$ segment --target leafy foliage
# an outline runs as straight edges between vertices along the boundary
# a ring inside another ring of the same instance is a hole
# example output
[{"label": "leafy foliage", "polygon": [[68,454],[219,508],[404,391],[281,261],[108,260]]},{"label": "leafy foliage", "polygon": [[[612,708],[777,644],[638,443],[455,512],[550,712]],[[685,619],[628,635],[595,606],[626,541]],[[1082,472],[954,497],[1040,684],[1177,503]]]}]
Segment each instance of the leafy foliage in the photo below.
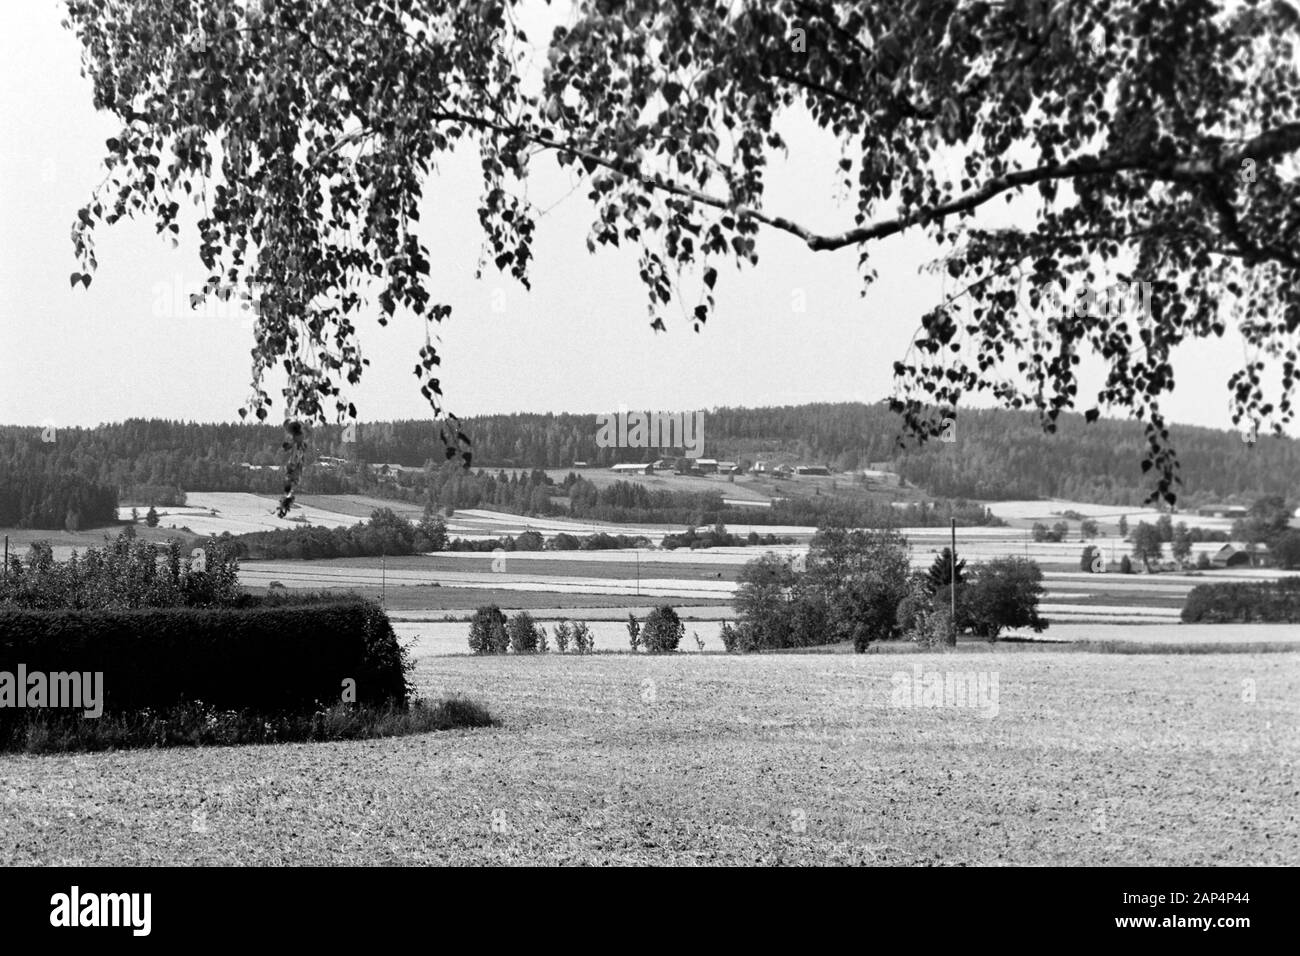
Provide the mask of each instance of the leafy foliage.
[{"label": "leafy foliage", "polygon": [[927,578],[931,592],[945,586],[949,586],[955,582],[959,587],[965,580],[966,559],[957,559],[955,570],[953,564],[954,557],[950,547],[945,547],[935,559],[927,573]]},{"label": "leafy foliage", "polygon": [[1134,558],[1143,562],[1145,569],[1150,573],[1152,562],[1159,561],[1162,554],[1163,545],[1159,529],[1154,525],[1144,522],[1140,522],[1132,534],[1132,554]]},{"label": "leafy foliage", "polygon": [[479,607],[471,620],[468,641],[471,652],[478,655],[507,653],[510,641],[506,628],[506,616],[495,604]]},{"label": "leafy foliage", "polygon": [[175,539],[162,546],[138,539],[130,525],[111,543],[102,548],[89,548],[65,562],[56,562],[48,542],[33,542],[24,560],[11,554],[7,574],[0,578],[0,604],[32,609],[109,609],[236,606],[244,603],[244,594],[238,583],[238,558],[229,542],[211,537],[203,546],[201,558],[191,553],[183,556],[181,546]]},{"label": "leafy foliage", "polygon": [[1003,629],[1029,628],[1037,632],[1043,631],[1048,625],[1037,613],[1038,602],[1044,592],[1042,571],[1035,563],[1024,558],[1014,556],[993,559],[979,566],[959,605],[959,625],[967,623],[975,635],[995,640]]},{"label": "leafy foliage", "polygon": [[1188,593],[1181,615],[1183,623],[1300,623],[1300,576],[1267,582],[1241,582],[1198,585]]},{"label": "leafy foliage", "polygon": [[640,634],[642,644],[648,653],[670,653],[676,651],[684,634],[684,625],[674,609],[668,605],[662,605],[654,608],[647,617]]},{"label": "leafy foliage", "polygon": [[576,654],[591,654],[594,648],[594,635],[586,621],[577,621],[572,623],[572,645]]},{"label": "leafy foliage", "polygon": [[[877,6],[838,0],[744,0],[737,4],[580,1],[547,43],[540,91],[521,83],[534,48],[514,17],[515,0],[450,5],[424,0],[275,0],[195,6],[150,0],[124,6],[68,0],[68,24],[81,40],[96,107],[115,113],[122,129],[106,142],[107,179],[75,217],[73,284],[88,286],[97,267],[93,235],[97,225],[147,215],[165,237],[180,233],[182,203],[195,202],[208,295],[244,298],[257,308],[252,393],[244,411],[267,417],[266,370],[285,366],[286,507],[303,463],[306,423],[356,416],[341,388],[357,385],[366,363],[356,345],[356,324],[373,293],[381,324],[407,312],[432,327],[452,311],[432,295],[432,263],[416,232],[424,180],[447,153],[467,143],[479,150],[484,260],[527,286],[538,212],[528,200],[529,173],[538,156],[550,156],[579,176],[594,213],[587,248],[631,246],[656,329],[674,305],[686,305],[697,328],[711,316],[722,264],[755,265],[760,230],[786,232],[816,251],[855,249],[864,286],[877,279],[873,242],[909,231],[935,242],[953,291],[925,315],[910,351],[897,362],[894,407],[912,435],[935,436],[966,394],[986,390],[1006,407],[1033,409],[1049,433],[1067,408],[1128,410],[1143,423],[1156,492],[1172,502],[1180,472],[1159,400],[1173,386],[1169,354],[1183,340],[1222,336],[1232,320],[1256,354],[1281,361],[1280,397],[1265,398],[1263,358],[1250,359],[1229,383],[1235,423],[1290,422],[1299,318],[1295,154],[1300,147],[1296,12],[1290,4],[1232,5],[1203,0],[1154,7],[1138,0]],[[807,116],[839,145],[838,175],[852,215],[829,232],[778,214],[764,204],[770,158],[787,146],[782,130],[791,115]],[[414,370],[439,422],[448,455],[470,460],[466,433],[441,407],[440,353],[428,334]],[[1026,194],[1035,202],[1033,229],[994,226],[975,217],[992,204]],[[1097,308],[1093,291],[1143,281],[1151,294],[1138,315]],[[1100,359],[1106,375],[1095,397],[1080,396],[1076,370],[1087,352]],[[1077,307],[1045,308],[1065,290]]]},{"label": "leafy foliage", "polygon": [[536,653],[540,642],[537,627],[529,613],[525,611],[519,611],[509,619],[506,625],[506,630],[509,638],[510,648],[516,653]]},{"label": "leafy foliage", "polygon": [[554,631],[558,652],[562,654],[567,653],[569,645],[572,639],[572,624],[567,620],[562,620],[555,625]]},{"label": "leafy foliage", "polygon": [[[20,663],[33,672],[102,672],[104,712],[124,713],[148,708],[158,710],[198,702],[221,709],[305,713],[340,702],[344,681],[352,680],[356,704],[405,706],[409,699],[411,664],[379,604],[355,598],[250,608],[175,607],[35,610],[0,607],[0,671],[14,672]],[[2,708],[0,721],[15,714],[11,708]]]},{"label": "leafy foliage", "polygon": [[840,527],[824,527],[812,538],[805,571],[797,571],[789,560],[770,552],[742,567],[734,603],[739,617],[735,647],[740,650],[785,648],[851,641],[858,652],[864,651],[871,640],[891,639],[900,635],[899,608],[910,589],[906,540],[891,530],[850,530]]}]

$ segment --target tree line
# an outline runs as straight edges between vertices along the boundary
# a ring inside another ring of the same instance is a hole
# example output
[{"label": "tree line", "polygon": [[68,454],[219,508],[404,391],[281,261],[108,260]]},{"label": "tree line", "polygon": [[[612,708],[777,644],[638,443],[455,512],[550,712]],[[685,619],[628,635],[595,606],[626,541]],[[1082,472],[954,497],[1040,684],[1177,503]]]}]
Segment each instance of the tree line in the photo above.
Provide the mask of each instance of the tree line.
[{"label": "tree line", "polygon": [[[576,474],[558,490],[540,469],[571,468],[576,460],[600,467],[623,461],[647,461],[682,450],[597,447],[594,413],[484,415],[461,422],[473,443],[474,470],[448,461],[435,423],[414,420],[357,425],[353,433],[329,426],[317,429],[299,490],[303,494],[366,494],[454,508],[490,508],[538,516],[565,513],[596,519],[748,524],[882,523],[882,508],[863,505],[859,494],[819,503],[809,496],[745,511],[723,508],[721,496],[647,492],[634,484],[599,490]],[[1119,505],[1140,505],[1150,490],[1137,463],[1145,438],[1138,423],[1061,414],[1055,435],[1044,435],[1033,413],[1000,410],[961,410],[951,430],[952,441],[907,448],[897,446],[898,417],[883,404],[824,403],[751,409],[722,408],[704,412],[704,436],[710,456],[744,462],[783,460],[826,464],[837,471],[879,466],[895,469],[903,480],[938,498],[960,501],[1052,497]],[[282,429],[272,426],[134,419],[89,429],[58,429],[48,442],[42,429],[0,425],[0,525],[46,528],[89,527],[113,522],[117,505],[179,505],[186,491],[229,491],[274,494],[282,490]],[[1177,430],[1184,485],[1180,506],[1287,494],[1300,461],[1294,442],[1265,437],[1247,444],[1234,432],[1180,426]],[[919,525],[945,520],[917,509],[900,523]],[[982,524],[977,512],[957,511],[959,521]],[[389,473],[388,463],[419,470]],[[567,508],[552,500],[568,494]]]}]

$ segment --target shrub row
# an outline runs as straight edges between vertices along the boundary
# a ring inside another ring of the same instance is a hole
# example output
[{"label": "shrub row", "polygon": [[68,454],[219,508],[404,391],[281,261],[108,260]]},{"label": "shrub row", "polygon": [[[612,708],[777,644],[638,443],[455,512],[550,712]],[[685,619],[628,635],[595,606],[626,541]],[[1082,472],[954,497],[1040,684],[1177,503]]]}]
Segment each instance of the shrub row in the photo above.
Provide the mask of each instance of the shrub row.
[{"label": "shrub row", "polygon": [[[21,663],[28,673],[102,672],[104,713],[168,709],[196,701],[219,709],[269,713],[307,712],[345,700],[345,680],[354,680],[355,702],[366,706],[407,705],[411,690],[408,675],[411,666],[384,613],[376,603],[355,597],[323,603],[244,608],[162,608],[88,611],[0,609],[0,671],[16,674]],[[0,707],[0,722],[30,711]]]},{"label": "shrub row", "polygon": [[[509,618],[496,604],[479,607],[471,620],[468,641],[471,652],[480,655],[506,654],[509,650],[518,654],[545,653],[550,649],[546,628],[536,623],[528,612],[520,611]],[[574,654],[592,653],[594,636],[585,622],[572,622],[563,620],[555,625],[554,636],[559,653],[568,653],[571,646]]]},{"label": "shrub row", "polygon": [[[468,642],[471,652],[478,655],[547,653],[550,648],[546,627],[536,623],[526,610],[509,617],[496,605],[478,607],[470,623]],[[676,651],[684,634],[684,625],[672,606],[664,605],[652,609],[643,626],[629,613],[628,630],[632,652],[643,646],[648,653],[670,653]],[[586,622],[564,619],[554,626],[553,636],[559,653],[590,654],[594,647],[594,636]]]},{"label": "shrub row", "polygon": [[1267,582],[1199,584],[1189,592],[1181,616],[1183,623],[1300,623],[1300,576]]}]

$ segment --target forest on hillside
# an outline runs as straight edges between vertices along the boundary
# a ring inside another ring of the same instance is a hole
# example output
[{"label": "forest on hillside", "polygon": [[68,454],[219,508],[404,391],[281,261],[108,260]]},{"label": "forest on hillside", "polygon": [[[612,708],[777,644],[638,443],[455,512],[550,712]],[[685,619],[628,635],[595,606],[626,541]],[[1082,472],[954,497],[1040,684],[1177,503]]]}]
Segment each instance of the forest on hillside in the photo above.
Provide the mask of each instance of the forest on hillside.
[{"label": "forest on hillside", "polygon": [[[703,455],[719,459],[828,465],[835,472],[884,465],[935,498],[981,500],[1051,497],[1116,505],[1142,504],[1151,489],[1140,468],[1145,441],[1140,423],[1062,415],[1055,434],[1044,434],[1032,413],[997,410],[961,411],[951,431],[954,441],[899,448],[899,419],[883,404],[827,403],[750,409],[722,408],[702,412]],[[135,419],[90,429],[66,428],[49,437],[39,428],[0,425],[0,524],[49,528],[110,523],[117,505],[178,504],[186,491],[239,491],[275,494],[281,490],[282,430],[274,426]],[[520,414],[473,417],[461,422],[473,445],[473,471],[449,467],[435,423],[412,420],[357,425],[348,442],[341,427],[319,429],[313,437],[313,453],[343,460],[334,466],[308,464],[299,492],[306,494],[361,493],[423,501],[432,497],[440,507],[503,507],[525,513],[545,514],[554,492],[531,481],[512,485],[490,472],[503,468],[568,469],[581,460],[594,467],[684,453],[685,449],[601,447],[596,414]],[[1300,473],[1300,452],[1292,440],[1263,437],[1246,444],[1236,432],[1178,426],[1173,433],[1184,466],[1180,506],[1225,500],[1247,503],[1268,494],[1294,495],[1294,476]],[[714,512],[712,504],[679,500],[672,505],[673,514]],[[624,514],[644,511],[644,502],[625,502],[612,509]],[[421,470],[384,475],[381,464],[396,464]],[[783,510],[807,510],[796,503]]]}]

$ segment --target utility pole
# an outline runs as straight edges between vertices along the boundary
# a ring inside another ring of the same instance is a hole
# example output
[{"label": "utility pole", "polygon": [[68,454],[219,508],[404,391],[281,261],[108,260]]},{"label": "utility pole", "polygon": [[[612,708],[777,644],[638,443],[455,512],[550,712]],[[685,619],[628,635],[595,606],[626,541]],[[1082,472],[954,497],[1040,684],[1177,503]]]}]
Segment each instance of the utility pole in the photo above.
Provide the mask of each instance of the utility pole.
[{"label": "utility pole", "polygon": [[3,569],[0,575],[5,583],[7,583],[7,570],[8,562],[9,540],[9,535],[4,535],[4,558]]},{"label": "utility pole", "polygon": [[636,558],[636,593],[638,597],[640,595],[639,586],[639,548],[635,550]]},{"label": "utility pole", "polygon": [[949,645],[956,646],[956,629],[957,625],[956,612],[956,577],[957,561],[956,538],[955,534],[956,524],[955,517],[950,518],[951,540],[950,583],[950,599],[951,627],[949,639]]},{"label": "utility pole", "polygon": [[386,556],[381,550],[381,605],[386,611]]}]

